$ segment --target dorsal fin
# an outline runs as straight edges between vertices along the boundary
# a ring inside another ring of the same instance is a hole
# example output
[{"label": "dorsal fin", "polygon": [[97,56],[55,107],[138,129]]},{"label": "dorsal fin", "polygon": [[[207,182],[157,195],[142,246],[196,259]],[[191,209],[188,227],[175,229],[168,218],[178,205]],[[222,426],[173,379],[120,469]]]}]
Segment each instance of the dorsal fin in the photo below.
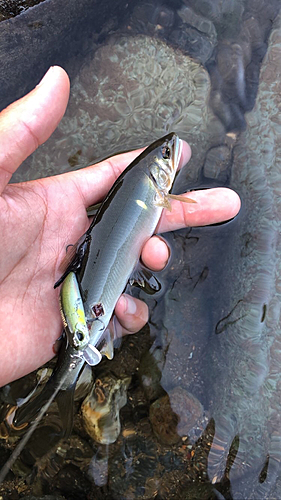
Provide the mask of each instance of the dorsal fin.
[{"label": "dorsal fin", "polygon": [[[54,288],[56,288],[62,283],[65,278],[71,271],[75,273],[78,271],[81,266],[82,261],[85,255],[88,251],[91,240],[91,236],[87,231],[77,242],[71,249],[71,253],[72,259],[68,264],[59,280],[55,283]],[[68,262],[68,257],[67,260],[63,259],[62,263],[63,261]]]}]

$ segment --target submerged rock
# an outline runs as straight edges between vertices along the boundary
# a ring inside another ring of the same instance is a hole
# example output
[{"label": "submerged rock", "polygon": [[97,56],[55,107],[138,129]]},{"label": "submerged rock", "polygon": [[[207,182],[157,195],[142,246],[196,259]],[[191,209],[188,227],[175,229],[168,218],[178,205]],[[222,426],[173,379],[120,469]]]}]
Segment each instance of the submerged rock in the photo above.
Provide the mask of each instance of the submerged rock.
[{"label": "submerged rock", "polygon": [[[32,89],[38,83],[50,66],[58,64],[65,68],[72,78],[81,66],[81,60],[97,40],[100,35],[116,25],[117,13],[124,20],[128,6],[121,0],[116,0],[113,4],[112,0],[105,0],[101,3],[97,0],[80,0],[78,4],[76,0],[50,0],[39,3],[11,19],[6,19],[0,23],[0,62],[2,70],[0,74],[0,110]],[[35,3],[31,0],[0,0],[0,21],[1,19],[1,7],[10,10],[9,5],[13,4],[14,10],[18,10],[19,5]],[[108,25],[111,20],[110,28]]]},{"label": "submerged rock", "polygon": [[92,53],[73,82],[69,106],[57,130],[45,145],[35,152],[27,164],[15,174],[14,181],[25,173],[28,179],[49,175],[70,169],[70,165],[76,168],[83,167],[102,158],[124,150],[133,149],[149,143],[171,131],[176,132],[197,150],[204,136],[205,145],[218,139],[223,131],[223,127],[208,108],[208,99],[210,88],[209,75],[203,67],[188,56],[168,46],[165,42],[152,37],[140,35],[134,37],[114,36]]},{"label": "submerged rock", "polygon": [[129,499],[140,500],[150,500],[156,496],[159,487],[161,475],[163,474],[163,468],[158,456],[157,447],[152,438],[152,432],[148,419],[142,419],[132,430],[132,432],[122,432],[115,446],[115,453],[109,463],[108,485],[111,497],[117,500]]},{"label": "submerged rock", "polygon": [[[170,281],[171,291],[165,297],[161,315],[154,310],[153,325],[158,321],[159,329],[155,343],[157,350],[157,367],[161,367],[162,378],[157,374],[157,381],[168,391],[178,384],[199,398],[212,417],[213,429],[209,439],[207,475],[215,488],[234,499],[267,499],[280,472],[281,443],[280,342],[280,228],[281,218],[280,185],[281,179],[280,136],[281,26],[280,17],[270,38],[269,50],[262,67],[259,92],[254,110],[247,115],[247,130],[234,139],[232,148],[228,152],[225,144],[216,151],[225,158],[220,172],[219,160],[213,169],[205,162],[204,173],[211,179],[230,179],[230,185],[239,192],[242,199],[242,211],[235,220],[222,226],[191,230],[187,236],[180,233],[174,236],[174,241],[182,243],[182,250],[172,254]],[[199,461],[204,449],[198,446]],[[279,498],[281,492],[277,490],[272,498]],[[162,349],[162,357],[159,362],[159,349]],[[186,170],[185,177],[191,182]]]},{"label": "submerged rock", "polygon": [[212,361],[214,382],[212,392],[211,410],[216,426],[215,434],[209,457],[208,469],[211,480],[216,483],[224,476],[228,452],[233,442],[238,439],[238,446],[228,474],[231,484],[233,498],[267,498],[280,470],[279,466],[281,453],[281,408],[280,347],[281,343],[280,316],[280,234],[281,218],[280,201],[281,163],[280,120],[281,70],[281,20],[280,16],[270,39],[269,49],[262,66],[259,89],[255,106],[252,112],[247,115],[247,129],[240,137],[234,152],[234,164],[232,170],[231,186],[237,189],[242,199],[242,211],[238,219],[226,275],[231,291],[231,300],[217,324],[212,344]]},{"label": "submerged rock", "polygon": [[127,402],[127,390],[131,380],[130,377],[121,378],[117,378],[112,374],[107,373],[100,376],[95,382],[93,389],[83,402],[81,408],[82,415],[85,428],[90,437],[99,443],[104,444],[114,443],[120,433],[121,427],[119,414],[120,410]]},{"label": "submerged rock", "polygon": [[186,53],[204,64],[209,60],[212,55],[217,42],[217,33],[212,21],[211,21],[205,17],[198,15],[192,8],[183,5],[178,11],[178,15],[181,21],[171,34],[169,40]]},{"label": "submerged rock", "polygon": [[[245,113],[253,108],[258,88],[260,67],[267,48],[268,38],[272,24],[280,9],[280,2],[276,0],[267,1],[267,0],[241,2],[240,0],[235,0],[231,2],[212,2],[213,6],[219,7],[218,16],[214,18],[214,12],[210,14],[218,33],[218,44],[212,61],[207,63],[211,78],[212,88],[210,101],[213,110],[221,119],[228,131],[241,130],[246,129]],[[194,9],[202,9],[206,2],[193,4]]]},{"label": "submerged rock", "polygon": [[203,407],[197,398],[180,387],[177,387],[169,393],[155,401],[150,407],[150,420],[153,430],[159,441],[165,444],[175,444],[183,437],[188,437],[191,430],[203,420]]}]

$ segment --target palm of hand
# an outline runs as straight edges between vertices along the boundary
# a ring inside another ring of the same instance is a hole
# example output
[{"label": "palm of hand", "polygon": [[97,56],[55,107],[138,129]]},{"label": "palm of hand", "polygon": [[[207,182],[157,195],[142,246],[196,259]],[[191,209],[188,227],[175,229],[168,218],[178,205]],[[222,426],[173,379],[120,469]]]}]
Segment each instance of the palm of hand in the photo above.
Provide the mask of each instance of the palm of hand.
[{"label": "palm of hand", "polygon": [[[6,340],[7,356],[16,361],[32,354],[37,358],[38,365],[44,362],[53,352],[41,353],[38,343],[43,342],[46,336],[49,340],[49,350],[61,333],[62,327],[59,309],[58,290],[54,290],[53,286],[60,273],[58,269],[65,252],[66,245],[75,242],[88,226],[88,220],[81,195],[74,183],[63,183],[64,176],[27,183],[23,188],[21,184],[8,186],[0,201],[1,218],[0,223],[0,229],[2,236],[2,252],[3,258],[0,267],[0,300],[1,328],[3,332],[9,332]],[[25,340],[24,344],[19,340],[19,336],[24,336]]]}]

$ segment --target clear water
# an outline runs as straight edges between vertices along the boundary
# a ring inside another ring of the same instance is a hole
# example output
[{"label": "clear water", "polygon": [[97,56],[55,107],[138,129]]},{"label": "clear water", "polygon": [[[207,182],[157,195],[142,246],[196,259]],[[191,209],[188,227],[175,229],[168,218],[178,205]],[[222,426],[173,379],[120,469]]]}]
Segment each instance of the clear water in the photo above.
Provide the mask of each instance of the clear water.
[{"label": "clear water", "polygon": [[[57,131],[19,170],[13,181],[55,174],[82,167],[119,151],[139,147],[172,130],[191,143],[193,158],[177,179],[175,192],[193,188],[226,185],[236,189],[242,198],[242,211],[235,220],[220,226],[184,230],[167,236],[173,252],[170,264],[161,277],[165,293],[156,300],[140,295],[151,304],[150,328],[126,340],[112,362],[105,361],[93,372],[102,387],[108,387],[107,400],[111,421],[120,415],[121,431],[112,445],[99,444],[88,436],[79,407],[89,389],[89,381],[75,403],[77,411],[73,434],[68,442],[59,442],[60,422],[55,404],[30,441],[4,484],[6,499],[11,491],[20,498],[30,494],[38,498],[48,494],[65,498],[126,499],[246,499],[280,498],[280,417],[281,413],[280,372],[280,329],[279,266],[280,201],[279,119],[281,62],[280,55],[281,28],[278,2],[261,0],[187,1],[114,3],[105,13],[101,5],[99,26],[92,30],[84,23],[89,2],[62,27],[66,33],[69,21],[76,35],[67,52],[63,44],[61,54],[44,31],[38,55],[48,48],[45,64],[61,62],[71,74],[72,88],[68,110]],[[35,72],[33,78],[19,80],[17,88],[2,93],[3,106],[37,83],[41,75]],[[24,390],[21,381],[2,391],[2,416]],[[22,30],[39,18],[43,22],[49,7],[47,2],[18,21],[17,29]],[[6,427],[2,423],[1,432],[8,442],[1,448],[3,460],[8,458],[16,432],[5,435]],[[120,380],[133,377],[127,393],[127,404],[120,409],[112,400],[123,401]],[[25,76],[27,65],[37,64],[36,56],[27,63],[23,52],[21,62]],[[11,56],[6,62],[8,74],[15,78]],[[34,387],[33,376],[26,378],[25,384]],[[54,10],[54,28],[61,13]],[[101,425],[101,433],[108,431],[108,422]],[[108,384],[108,369],[114,374]]]}]

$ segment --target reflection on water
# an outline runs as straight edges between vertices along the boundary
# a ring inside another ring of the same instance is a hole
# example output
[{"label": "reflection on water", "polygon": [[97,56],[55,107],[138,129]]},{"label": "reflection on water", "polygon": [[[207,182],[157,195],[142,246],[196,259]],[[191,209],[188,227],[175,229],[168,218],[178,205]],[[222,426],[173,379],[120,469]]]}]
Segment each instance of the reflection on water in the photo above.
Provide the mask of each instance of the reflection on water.
[{"label": "reflection on water", "polygon": [[[31,493],[36,499],[51,493],[55,498],[108,499],[250,499],[281,498],[279,461],[281,457],[280,334],[280,248],[280,161],[279,156],[281,51],[281,18],[276,18],[267,54],[268,36],[278,9],[278,2],[259,0],[237,1],[195,0],[156,2],[146,1],[132,3],[123,10],[123,22],[113,16],[89,42],[79,72],[76,58],[73,64],[72,96],[66,115],[54,136],[29,159],[14,179],[37,177],[77,168],[122,149],[138,147],[173,129],[192,144],[193,158],[177,179],[175,191],[199,186],[230,185],[241,194],[243,206],[237,219],[222,226],[184,230],[168,236],[172,249],[171,262],[162,275],[164,294],[157,299],[149,298],[151,313],[150,329],[126,339],[112,361],[103,361],[94,371],[95,387],[90,376],[76,394],[76,414],[73,434],[67,442],[59,441],[62,426],[54,404],[14,466],[4,485],[6,498],[20,498]],[[2,419],[20,398],[24,398],[37,382],[33,375],[2,389]],[[0,426],[2,460],[6,460],[14,443],[25,431],[11,430],[6,420]]]}]

